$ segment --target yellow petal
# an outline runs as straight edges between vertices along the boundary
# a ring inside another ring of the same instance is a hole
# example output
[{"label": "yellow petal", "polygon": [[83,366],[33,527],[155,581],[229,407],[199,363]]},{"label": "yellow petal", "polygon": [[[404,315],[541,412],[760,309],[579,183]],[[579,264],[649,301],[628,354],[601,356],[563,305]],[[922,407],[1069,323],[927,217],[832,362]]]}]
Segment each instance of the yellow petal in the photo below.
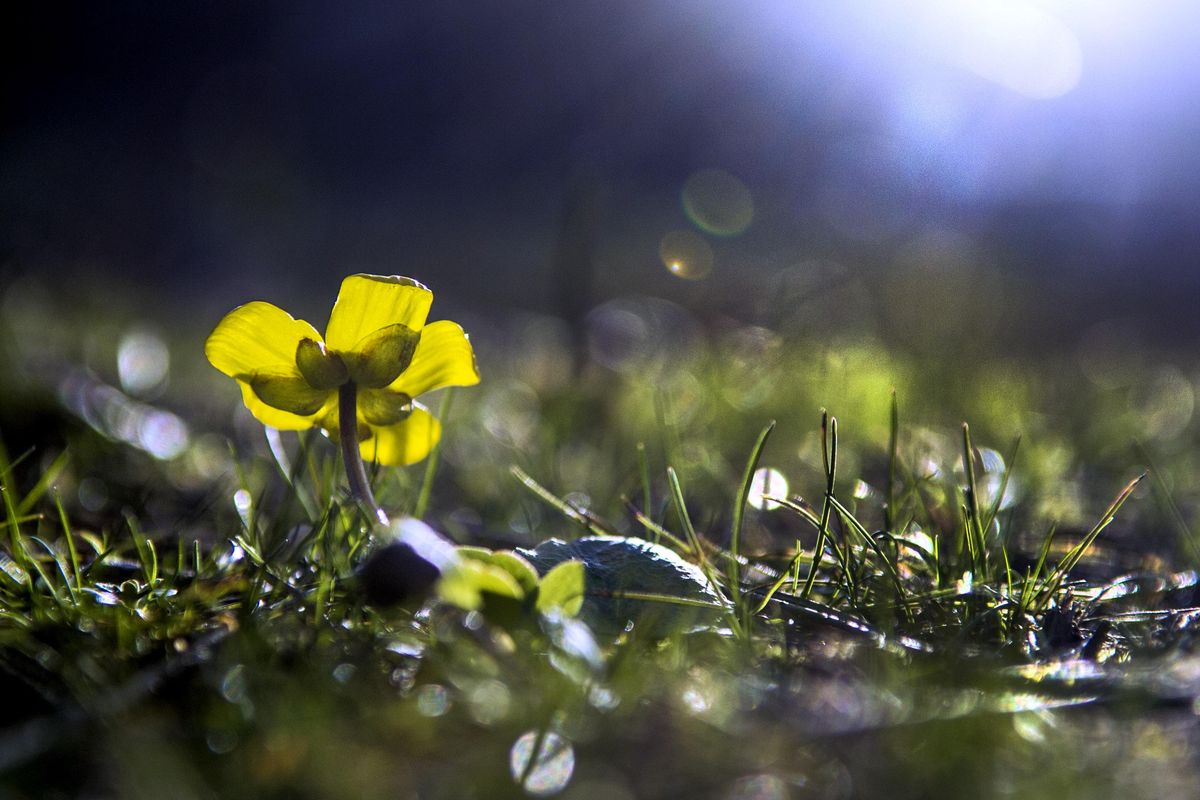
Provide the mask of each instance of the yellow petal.
[{"label": "yellow petal", "polygon": [[360,450],[364,460],[377,462],[383,465],[392,466],[413,464],[425,458],[440,439],[441,431],[440,422],[426,410],[415,403],[411,415],[395,425],[372,428],[373,436],[360,444]]},{"label": "yellow petal", "polygon": [[326,344],[334,351],[349,352],[363,337],[389,325],[402,324],[417,332],[423,327],[432,303],[432,292],[413,279],[397,276],[381,276],[358,274],[344,278],[327,327]]},{"label": "yellow petal", "polygon": [[411,365],[387,389],[414,397],[426,392],[449,386],[467,386],[479,383],[480,377],[477,369],[473,350],[467,336],[459,325],[450,321],[438,321],[425,326]]},{"label": "yellow petal", "polygon": [[[263,424],[281,430],[304,430],[315,426],[322,417],[322,412],[307,416],[298,415],[272,407],[261,400],[247,381],[238,380],[244,403],[253,416]],[[332,405],[336,417],[336,393],[326,403],[323,411]]]},{"label": "yellow petal", "polygon": [[221,320],[206,341],[205,352],[210,362],[220,371],[232,377],[239,377],[262,373],[281,375],[299,375],[296,365],[297,347],[302,339],[309,338],[320,342],[321,336],[309,323],[295,319],[286,312],[270,303],[256,301],[236,308]]}]

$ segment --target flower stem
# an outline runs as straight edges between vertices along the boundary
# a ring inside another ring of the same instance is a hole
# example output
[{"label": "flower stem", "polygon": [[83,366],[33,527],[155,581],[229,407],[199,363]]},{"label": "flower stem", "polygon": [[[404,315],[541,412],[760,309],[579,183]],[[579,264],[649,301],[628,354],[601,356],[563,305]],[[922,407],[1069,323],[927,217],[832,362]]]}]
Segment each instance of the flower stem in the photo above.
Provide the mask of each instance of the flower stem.
[{"label": "flower stem", "polygon": [[357,417],[357,386],[352,380],[339,386],[339,434],[344,464],[351,494],[368,513],[379,522],[385,525],[389,523],[388,515],[379,507],[372,493],[359,447]]}]

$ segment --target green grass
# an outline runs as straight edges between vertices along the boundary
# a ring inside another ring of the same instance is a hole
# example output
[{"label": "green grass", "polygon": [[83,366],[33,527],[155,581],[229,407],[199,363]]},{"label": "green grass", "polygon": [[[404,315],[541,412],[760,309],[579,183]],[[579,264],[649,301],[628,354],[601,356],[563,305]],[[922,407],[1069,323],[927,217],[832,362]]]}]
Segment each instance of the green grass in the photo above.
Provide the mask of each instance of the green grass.
[{"label": "green grass", "polygon": [[[1189,797],[1196,780],[1195,593],[1196,422],[1167,438],[1128,397],[1103,386],[1064,395],[1080,382],[1054,355],[1028,364],[964,361],[954,388],[877,342],[780,342],[749,362],[723,337],[670,364],[616,374],[591,364],[573,372],[568,355],[550,345],[505,344],[499,329],[477,331],[485,383],[440,402],[448,429],[442,452],[422,466],[373,474],[379,502],[393,514],[417,512],[459,543],[499,548],[604,533],[647,537],[693,561],[729,603],[713,626],[652,641],[635,628],[615,641],[592,639],[576,621],[533,613],[492,622],[433,599],[419,607],[374,607],[354,576],[373,545],[368,522],[346,495],[334,447],[316,435],[264,434],[234,408],[233,388],[204,370],[193,342],[181,340],[170,392],[141,402],[170,409],[191,425],[188,449],[165,461],[118,441],[102,415],[84,419],[30,382],[3,407],[3,439],[25,447],[0,456],[4,509],[0,547],[0,657],[7,697],[0,719],[0,797],[520,797],[555,778],[535,757],[568,743],[575,763],[562,797]],[[751,505],[755,472],[769,466],[785,474],[791,490]],[[687,602],[650,592],[625,598],[654,604]],[[95,385],[117,383],[97,366]]]}]

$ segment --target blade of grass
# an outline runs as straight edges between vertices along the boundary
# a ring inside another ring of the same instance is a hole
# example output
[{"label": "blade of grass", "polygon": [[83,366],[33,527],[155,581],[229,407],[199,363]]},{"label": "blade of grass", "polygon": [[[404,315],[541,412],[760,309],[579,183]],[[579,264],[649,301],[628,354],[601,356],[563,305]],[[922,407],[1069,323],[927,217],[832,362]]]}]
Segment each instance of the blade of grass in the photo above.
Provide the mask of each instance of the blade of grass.
[{"label": "blade of grass", "polygon": [[1186,521],[1170,489],[1162,478],[1162,474],[1147,448],[1139,441],[1135,440],[1133,444],[1145,462],[1149,472],[1153,478],[1152,486],[1156,489],[1160,505],[1164,507],[1170,522],[1192,561],[1193,566],[1200,566],[1200,536],[1194,533]]},{"label": "blade of grass", "polygon": [[151,541],[144,536],[137,521],[131,514],[126,514],[126,522],[148,585],[153,586],[156,582],[158,574],[158,561],[156,549]]},{"label": "blade of grass", "polygon": [[653,504],[652,500],[650,471],[648,458],[644,442],[638,442],[636,448],[642,491],[642,512],[647,518],[652,512]]},{"label": "blade of grass", "polygon": [[1111,503],[1093,528],[1066,554],[1055,568],[1047,577],[1046,584],[1047,588],[1037,603],[1035,610],[1041,610],[1047,605],[1062,583],[1064,579],[1083,557],[1102,531],[1114,520],[1117,513],[1131,495],[1141,481],[1146,477],[1147,473],[1143,473],[1128,483]]},{"label": "blade of grass", "polygon": [[896,601],[903,604],[906,596],[896,563],[884,551],[876,539],[841,502],[831,496],[830,501],[839,514],[858,534],[883,563],[893,582],[896,592]]},{"label": "blade of grass", "polygon": [[674,507],[689,544],[695,554],[702,569],[707,571],[709,566],[706,555],[694,528],[687,510],[681,484],[677,474],[673,467],[668,466],[667,470],[668,482]]},{"label": "blade of grass", "polygon": [[[682,487],[677,474],[673,467],[668,466],[667,471],[668,482],[671,492],[671,498],[688,540],[695,549],[701,570],[705,575],[714,591],[718,596],[722,595],[721,586],[705,554],[704,549],[694,528],[687,510]],[[727,610],[731,625],[738,638],[742,638],[743,626],[734,607]]]},{"label": "blade of grass", "polygon": [[[774,583],[768,588],[762,601],[755,609],[753,613],[758,614],[768,605],[773,597],[780,589],[788,576],[789,572],[794,573],[793,584],[793,593],[796,593],[796,586],[799,582],[799,567],[804,555],[802,546],[797,539],[795,554]],[[814,526],[819,532],[821,528],[821,521],[811,510],[789,499],[781,498],[769,498],[781,507],[798,515]],[[848,566],[840,547],[830,538],[826,543],[834,552],[835,562],[845,570]],[[813,575],[820,565],[814,559],[823,558],[824,553],[814,550],[808,575]]]},{"label": "blade of grass", "polygon": [[740,555],[740,542],[745,509],[754,475],[767,441],[776,424],[773,419],[764,428],[756,440],[746,464],[733,511],[731,531],[730,548],[733,557],[730,561],[729,573],[730,579],[730,589],[735,606],[740,603],[740,573],[738,560]]},{"label": "blade of grass", "polygon": [[58,513],[63,536],[65,540],[71,564],[74,581],[74,585],[77,589],[82,586],[82,577],[78,552],[74,540],[73,532],[60,496],[56,492],[54,500]]},{"label": "blade of grass", "polygon": [[729,611],[728,603],[708,601],[685,597],[649,592],[616,589],[614,590],[589,590],[584,593],[590,596],[650,602],[700,608],[706,608],[723,611]]},{"label": "blade of grass", "polygon": [[563,516],[580,525],[590,533],[601,535],[614,535],[611,531],[597,518],[585,509],[581,509],[555,495],[539,483],[518,466],[511,465],[509,471],[518,481],[537,497],[560,512]]},{"label": "blade of grass", "polygon": [[993,499],[983,520],[982,528],[985,532],[990,530],[998,514],[1009,484],[1021,443],[1021,437],[1017,436],[1005,460],[1005,468],[996,495]]},{"label": "blade of grass", "polygon": [[[69,596],[71,606],[78,605],[78,599],[75,591],[71,584],[68,568],[62,557],[61,553],[41,537],[32,536],[28,539],[39,545],[50,557],[55,565]],[[39,565],[39,573],[60,607],[66,607],[55,584],[50,581],[47,573]]]},{"label": "blade of grass", "polygon": [[891,399],[889,420],[888,469],[887,475],[884,514],[885,529],[891,533],[896,534],[896,498],[895,493],[898,452],[899,424],[899,415],[897,393],[894,387],[891,391]]},{"label": "blade of grass", "polygon": [[635,520],[654,536],[653,542],[657,544],[664,539],[677,550],[684,555],[693,555],[693,550],[689,543],[668,531],[662,526],[647,517],[641,510],[636,508],[627,498],[623,498],[629,511],[633,514]]},{"label": "blade of grass", "polygon": [[17,511],[10,485],[6,482],[0,479],[0,494],[3,500],[10,543],[11,557],[15,565],[23,571],[26,578],[26,588],[30,595],[31,601],[34,597],[34,587],[32,575],[34,568],[31,557],[26,549],[20,527],[22,523],[21,518]]},{"label": "blade of grass", "polygon": [[272,459],[281,475],[294,496],[310,519],[315,518],[318,513],[317,502],[308,486],[297,480],[304,467],[308,439],[302,436],[298,437],[299,449],[298,456],[294,463],[288,456],[281,431],[266,426],[264,429]]},{"label": "blade of grass", "polygon": [[39,513],[33,513],[17,517],[13,522],[7,521],[0,522],[0,529],[7,528],[11,524],[15,524],[20,525],[26,523],[39,521],[43,516]]},{"label": "blade of grass", "polygon": [[[413,516],[421,520],[427,511],[440,458],[442,439],[438,439],[427,458],[421,485],[413,511]],[[451,408],[454,395],[453,387],[447,387],[444,392],[439,408],[438,416],[444,427]]]},{"label": "blade of grass", "polygon": [[[829,537],[828,526],[831,510],[830,500],[835,489],[837,457],[837,420],[828,414],[827,410],[821,409],[821,424],[822,458],[827,481],[818,527],[811,568],[807,577],[800,597],[806,601],[810,596],[816,579],[817,568],[821,563],[826,542]],[[850,571],[844,568],[843,572],[850,580]]]},{"label": "blade of grass", "polygon": [[965,509],[966,515],[968,550],[971,556],[973,574],[982,578],[987,578],[987,555],[980,515],[978,486],[975,468],[975,450],[972,443],[968,423],[964,422],[962,426],[962,441],[963,447],[962,462],[967,483]]},{"label": "blade of grass", "polygon": [[64,450],[51,463],[43,472],[35,484],[25,496],[17,505],[17,514],[26,514],[35,506],[50,488],[66,466],[69,460],[68,452]]}]

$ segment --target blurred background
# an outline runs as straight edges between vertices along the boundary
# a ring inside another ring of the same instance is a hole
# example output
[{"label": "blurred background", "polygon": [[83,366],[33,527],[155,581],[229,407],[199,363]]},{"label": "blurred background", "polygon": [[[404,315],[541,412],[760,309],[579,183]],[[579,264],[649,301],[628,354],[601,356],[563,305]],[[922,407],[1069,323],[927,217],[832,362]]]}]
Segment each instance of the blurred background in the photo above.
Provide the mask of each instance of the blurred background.
[{"label": "blurred background", "polygon": [[362,3],[349,10],[320,2],[38,3],[7,11],[0,200],[0,259],[5,275],[140,287],[161,301],[219,314],[233,298],[266,297],[316,317],[344,274],[355,271],[412,273],[465,305],[550,311],[571,320],[610,297],[638,292],[751,320],[823,305],[802,323],[820,332],[862,324],[902,340],[924,333],[967,333],[931,319],[981,305],[968,334],[1008,345],[1055,346],[1104,318],[1168,342],[1194,344],[1200,336],[1200,51],[1194,46],[1200,15],[1194,3],[1126,0],[927,0],[830,4],[805,0],[694,1]]},{"label": "blurred background", "polygon": [[[879,451],[886,439],[889,389],[897,388],[906,418],[930,425],[913,436],[916,451],[932,435],[951,464],[958,422],[969,418],[991,448],[1026,436],[1029,474],[1055,516],[1082,520],[1154,454],[1187,519],[1196,500],[1200,319],[1200,7],[1185,0],[910,0],[833,4],[804,0],[437,3],[179,2],[39,3],[6,12],[0,174],[0,310],[8,326],[6,384],[42,388],[72,420],[170,464],[222,452],[224,445],[199,431],[228,429],[236,396],[203,361],[200,343],[225,311],[250,299],[267,299],[322,327],[341,278],[354,271],[415,275],[437,293],[433,316],[457,319],[473,334],[486,381],[458,410],[473,419],[447,454],[468,505],[509,514],[507,463],[523,463],[563,492],[585,485],[612,505],[638,483],[629,471],[637,441],[664,442],[654,467],[671,453],[717,487],[732,484],[755,432],[772,416],[789,432],[772,466],[820,483],[814,426],[820,406],[832,408]],[[10,451],[46,441],[45,402],[0,403]],[[1164,498],[1161,524],[1179,527],[1181,514]]]}]

